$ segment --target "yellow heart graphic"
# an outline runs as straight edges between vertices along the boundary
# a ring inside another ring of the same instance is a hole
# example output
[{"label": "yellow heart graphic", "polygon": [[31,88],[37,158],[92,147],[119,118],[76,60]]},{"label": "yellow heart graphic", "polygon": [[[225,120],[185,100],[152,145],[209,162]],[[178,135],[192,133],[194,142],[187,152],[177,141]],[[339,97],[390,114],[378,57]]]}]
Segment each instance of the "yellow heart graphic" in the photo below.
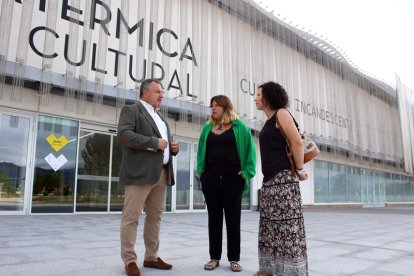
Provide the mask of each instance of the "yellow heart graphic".
[{"label": "yellow heart graphic", "polygon": [[58,138],[53,134],[50,134],[46,139],[47,141],[56,152],[57,152],[65,146],[68,142],[67,138],[63,135]]}]

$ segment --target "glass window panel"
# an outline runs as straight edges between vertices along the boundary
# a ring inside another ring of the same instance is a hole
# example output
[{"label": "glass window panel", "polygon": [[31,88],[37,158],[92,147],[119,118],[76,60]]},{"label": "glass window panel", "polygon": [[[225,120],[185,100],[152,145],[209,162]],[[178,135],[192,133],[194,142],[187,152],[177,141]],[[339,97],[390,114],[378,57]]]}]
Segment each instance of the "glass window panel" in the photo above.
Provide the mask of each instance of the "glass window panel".
[{"label": "glass window panel", "polygon": [[346,202],[346,191],[345,170],[345,165],[330,163],[329,166],[329,180],[330,202]]},{"label": "glass window panel", "polygon": [[249,190],[247,194],[242,196],[242,202],[241,209],[244,210],[250,210],[250,191],[251,183],[249,183]]},{"label": "glass window panel", "polygon": [[79,144],[78,171],[78,179],[76,203],[76,211],[85,211],[92,212],[107,211],[108,190],[109,182],[110,143],[111,136],[107,134],[104,134],[87,131],[80,131]]},{"label": "glass window panel", "polygon": [[54,124],[54,131],[57,132],[61,132],[62,130],[62,126],[60,121],[58,122],[56,123],[58,124]]},{"label": "glass window panel", "polygon": [[386,199],[386,193],[385,189],[387,181],[387,178],[385,177],[385,173],[380,173],[381,177],[381,199],[382,197],[381,203],[385,205]]},{"label": "glass window panel", "polygon": [[[124,185],[118,184],[120,183],[116,181],[112,181],[111,184],[111,190],[110,207],[110,211],[122,211],[124,202],[125,189]],[[111,178],[114,179],[114,178],[115,177]]]},{"label": "glass window panel", "polygon": [[0,118],[0,203],[0,211],[23,211],[26,178],[26,169],[28,146],[28,142],[30,126],[30,119],[2,114]]},{"label": "glass window panel", "polygon": [[44,127],[43,131],[44,130],[47,131],[51,131],[52,129],[53,124],[49,121],[45,121],[43,125]]},{"label": "glass window panel", "polygon": [[403,184],[404,200],[405,202],[409,202],[413,201],[413,197],[412,186],[409,177],[405,176],[403,176]]},{"label": "glass window panel", "polygon": [[363,204],[368,205],[372,202],[372,199],[370,195],[371,183],[371,176],[369,171],[363,169],[362,171],[361,178],[361,190],[362,200]]},{"label": "glass window panel", "polygon": [[164,202],[165,202],[164,209],[164,211],[169,212],[173,211],[172,210],[172,186],[169,186],[168,184],[166,191]]},{"label": "glass window panel", "polygon": [[385,189],[386,201],[389,202],[394,202],[395,200],[395,191],[394,183],[392,175],[393,174],[387,173],[384,174]]},{"label": "glass window panel", "polygon": [[314,187],[315,189],[315,203],[326,203],[330,202],[329,195],[329,178],[328,163],[321,161],[319,161],[315,160],[315,177],[314,175],[315,183]]},{"label": "glass window panel", "polygon": [[347,166],[346,183],[347,198],[347,202],[361,202],[361,172],[360,168],[349,166]]},{"label": "glass window panel", "polygon": [[125,187],[119,183],[119,173],[122,157],[122,146],[117,143],[116,136],[112,136],[113,141],[112,162],[112,167],[111,188],[110,211],[122,211],[123,205],[124,203]]},{"label": "glass window panel", "polygon": [[375,205],[383,205],[385,202],[384,174],[379,172],[374,172],[374,178],[373,176],[375,191],[375,197],[374,199]]},{"label": "glass window panel", "polygon": [[[32,213],[60,213],[73,212],[73,196],[75,181],[76,156],[77,140],[77,132],[72,131],[73,128],[78,128],[78,122],[76,121],[45,116],[39,116],[36,147],[34,178],[32,205]],[[61,126],[57,128],[53,127],[57,124]],[[58,132],[54,131],[55,129],[62,130]]]},{"label": "glass window panel", "polygon": [[404,197],[403,198],[404,193],[402,179],[400,175],[395,175],[394,181],[395,191],[395,201],[398,202],[402,202]]},{"label": "glass window panel", "polygon": [[121,165],[122,157],[122,146],[119,144],[118,144],[116,136],[112,136],[113,142],[113,147],[112,145],[113,150],[112,155],[112,177],[119,177],[119,173]]},{"label": "glass window panel", "polygon": [[[201,182],[198,174],[197,173],[197,159],[195,158],[194,157],[193,184],[193,209],[196,210],[200,210],[206,209],[206,207],[202,190]],[[193,153],[197,153],[198,148],[198,144],[194,144],[193,149]],[[196,156],[196,154],[193,155]]]},{"label": "glass window panel", "polygon": [[76,208],[76,212],[107,212],[108,198],[108,184],[107,177],[98,177],[94,176],[90,177],[80,176],[82,177],[78,177],[77,187]]},{"label": "glass window panel", "polygon": [[368,183],[369,179],[368,172],[369,171],[361,169],[361,196],[362,202],[364,205],[368,204]]},{"label": "glass window panel", "polygon": [[411,188],[413,200],[414,202],[414,178],[410,178],[411,185],[412,189]]},{"label": "glass window panel", "polygon": [[177,160],[177,168],[176,191],[176,210],[189,210],[190,204],[189,199],[190,201],[190,155],[191,143],[179,141],[180,149],[180,153],[176,156]]},{"label": "glass window panel", "polygon": [[69,132],[71,136],[77,136],[78,132],[78,127],[76,126],[70,126],[69,128]]},{"label": "glass window panel", "polygon": [[375,205],[379,203],[379,185],[378,174],[376,172],[372,172],[372,181],[371,185],[372,185],[371,189],[372,195],[372,204]]},{"label": "glass window panel", "polygon": [[78,174],[83,175],[108,176],[109,172],[110,140],[111,136],[109,135],[86,131],[81,131],[79,139],[79,153],[78,170]]}]

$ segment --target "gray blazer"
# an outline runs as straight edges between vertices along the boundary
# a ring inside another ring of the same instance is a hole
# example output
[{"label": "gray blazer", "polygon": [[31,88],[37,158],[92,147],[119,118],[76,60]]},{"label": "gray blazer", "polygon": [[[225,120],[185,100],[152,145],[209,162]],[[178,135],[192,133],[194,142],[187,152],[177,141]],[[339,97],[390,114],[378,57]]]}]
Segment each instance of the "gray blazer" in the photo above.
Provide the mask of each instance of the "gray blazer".
[{"label": "gray blazer", "polygon": [[[162,138],[156,124],[140,101],[136,104],[130,105],[122,107],[118,125],[117,138],[119,144],[123,145],[123,152],[119,178],[120,184],[128,185],[133,184],[137,185],[141,184],[154,184],[159,180],[163,164],[163,152],[158,149],[158,138]],[[175,184],[172,162],[172,153],[170,150],[170,158],[167,167],[167,173],[168,177],[167,184],[171,186]],[[167,122],[162,115],[158,113],[162,120],[166,123],[169,143],[171,146],[170,130]]]}]

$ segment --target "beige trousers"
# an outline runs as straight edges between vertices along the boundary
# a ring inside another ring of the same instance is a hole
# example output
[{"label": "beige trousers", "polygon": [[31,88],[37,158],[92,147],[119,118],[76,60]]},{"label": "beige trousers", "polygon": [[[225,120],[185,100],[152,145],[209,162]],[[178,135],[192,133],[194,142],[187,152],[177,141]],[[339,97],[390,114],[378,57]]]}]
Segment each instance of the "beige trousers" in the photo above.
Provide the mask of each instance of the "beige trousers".
[{"label": "beige trousers", "polygon": [[146,214],[143,237],[144,235],[145,253],[144,260],[151,261],[157,260],[158,256],[160,225],[161,219],[163,212],[164,199],[166,188],[166,169],[162,169],[160,180],[156,184],[150,185],[125,185],[125,197],[120,229],[121,247],[121,255],[123,262],[127,265],[132,262],[137,262],[137,256],[134,248],[136,241],[138,224],[140,216],[144,207],[145,207]]}]

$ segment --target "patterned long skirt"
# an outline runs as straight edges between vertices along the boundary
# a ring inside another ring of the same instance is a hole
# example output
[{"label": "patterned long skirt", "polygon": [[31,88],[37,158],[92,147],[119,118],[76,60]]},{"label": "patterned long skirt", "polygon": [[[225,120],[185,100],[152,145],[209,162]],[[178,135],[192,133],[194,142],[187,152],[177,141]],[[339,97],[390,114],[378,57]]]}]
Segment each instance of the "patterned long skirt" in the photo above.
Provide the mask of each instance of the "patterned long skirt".
[{"label": "patterned long skirt", "polygon": [[300,276],[304,276],[308,275],[308,270],[306,240],[302,204],[298,176],[291,176],[289,169],[280,172],[272,179],[263,183],[260,195],[260,212],[259,235],[258,245],[259,257],[259,272],[264,274],[289,276],[291,275]]}]

